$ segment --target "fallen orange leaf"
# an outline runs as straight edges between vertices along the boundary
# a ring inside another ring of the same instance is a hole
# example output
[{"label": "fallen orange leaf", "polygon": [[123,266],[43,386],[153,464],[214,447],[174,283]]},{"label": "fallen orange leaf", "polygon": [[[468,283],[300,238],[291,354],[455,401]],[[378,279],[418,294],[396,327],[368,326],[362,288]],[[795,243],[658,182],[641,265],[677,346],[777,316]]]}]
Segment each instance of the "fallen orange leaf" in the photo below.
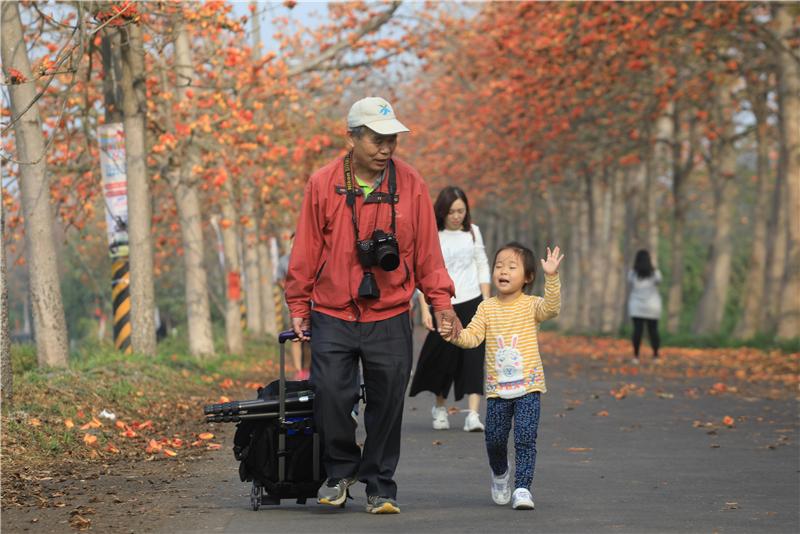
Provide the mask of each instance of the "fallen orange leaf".
[{"label": "fallen orange leaf", "polygon": [[41,426],[41,421],[37,418],[32,418],[29,420],[29,424],[32,426],[36,427]]},{"label": "fallen orange leaf", "polygon": [[127,426],[123,421],[119,420],[118,419],[115,423],[115,425],[118,429],[125,430]]},{"label": "fallen orange leaf", "polygon": [[216,450],[221,449],[222,445],[217,443],[208,443],[207,448],[209,450]]},{"label": "fallen orange leaf", "polygon": [[64,423],[67,429],[71,429],[75,426],[73,420],[68,418],[68,419],[65,420]]},{"label": "fallen orange leaf", "polygon": [[106,451],[116,454],[119,453],[119,449],[114,446],[114,445],[109,443],[106,447]]},{"label": "fallen orange leaf", "polygon": [[97,437],[93,435],[89,434],[85,434],[83,438],[84,443],[87,445],[91,446],[95,445],[97,441]]},{"label": "fallen orange leaf", "polygon": [[604,410],[603,410],[593,414],[600,417],[608,417],[609,415],[608,411]]},{"label": "fallen orange leaf", "polygon": [[137,437],[137,433],[130,429],[128,429],[123,432],[120,433],[121,436],[128,438],[132,438]]},{"label": "fallen orange leaf", "polygon": [[592,448],[578,447],[572,447],[567,449],[568,452],[589,452],[593,450]]},{"label": "fallen orange leaf", "polygon": [[202,440],[209,440],[214,438],[214,434],[207,432],[205,432],[198,435],[198,438]]},{"label": "fallen orange leaf", "polygon": [[163,449],[163,453],[167,456],[169,457],[173,457],[177,456],[177,453],[174,451],[170,449]]},{"label": "fallen orange leaf", "polygon": [[723,424],[724,424],[729,427],[733,427],[735,423],[734,419],[730,416],[725,416],[723,419]]},{"label": "fallen orange leaf", "polygon": [[224,380],[219,384],[223,389],[227,389],[233,386],[233,382],[231,378],[227,378]]},{"label": "fallen orange leaf", "polygon": [[222,395],[224,396],[220,396],[219,401],[221,403],[225,403],[230,402],[230,399],[226,396]]}]

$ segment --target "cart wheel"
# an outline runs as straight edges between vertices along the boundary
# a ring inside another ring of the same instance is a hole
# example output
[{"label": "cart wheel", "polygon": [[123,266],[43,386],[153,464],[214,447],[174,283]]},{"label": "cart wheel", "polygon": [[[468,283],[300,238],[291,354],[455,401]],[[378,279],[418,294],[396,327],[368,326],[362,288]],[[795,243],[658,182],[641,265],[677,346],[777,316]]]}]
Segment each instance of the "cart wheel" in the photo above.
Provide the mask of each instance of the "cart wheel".
[{"label": "cart wheel", "polygon": [[261,504],[262,496],[262,487],[258,485],[254,482],[251,489],[250,499],[251,503],[251,507],[253,511],[258,511]]}]

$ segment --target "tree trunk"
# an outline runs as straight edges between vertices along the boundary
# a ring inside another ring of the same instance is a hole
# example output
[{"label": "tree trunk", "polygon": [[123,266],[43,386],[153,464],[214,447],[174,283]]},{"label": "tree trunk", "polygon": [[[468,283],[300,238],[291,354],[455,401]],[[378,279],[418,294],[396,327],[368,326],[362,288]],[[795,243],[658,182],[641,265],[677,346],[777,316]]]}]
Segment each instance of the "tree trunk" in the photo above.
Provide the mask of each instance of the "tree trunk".
[{"label": "tree trunk", "polygon": [[672,197],[673,203],[671,239],[670,284],[668,292],[667,319],[667,332],[676,333],[680,328],[681,313],[683,305],[683,283],[685,248],[683,239],[685,231],[687,206],[686,183],[693,164],[694,157],[695,135],[694,127],[690,124],[690,134],[688,142],[688,155],[683,159],[682,140],[679,136],[681,115],[676,105],[673,109],[672,148]]},{"label": "tree trunk", "polygon": [[762,329],[762,316],[761,309],[764,305],[764,290],[766,275],[767,237],[767,221],[766,212],[769,202],[770,188],[770,176],[768,126],[766,119],[766,94],[761,93],[754,95],[752,107],[756,122],[757,164],[757,195],[756,202],[752,215],[753,238],[743,298],[742,315],[733,334],[740,339],[749,339]]},{"label": "tree trunk", "polygon": [[734,108],[730,95],[731,83],[721,83],[717,90],[717,122],[720,126],[720,135],[712,144],[709,172],[714,189],[715,204],[714,233],[706,280],[704,282],[704,291],[700,301],[694,321],[693,330],[695,334],[713,334],[718,332],[722,324],[730,281],[732,250],[731,231],[734,208],[733,202],[736,165],[736,155],[732,140],[734,132],[732,118]]},{"label": "tree trunk", "polygon": [[785,167],[788,205],[787,220],[788,241],[787,245],[785,282],[781,292],[780,311],[777,327],[777,338],[794,338],[800,336],[800,66],[796,57],[798,51],[797,47],[793,47],[790,38],[796,30],[793,14],[789,12],[790,5],[781,5],[776,7],[775,13],[782,50],[779,56],[779,86],[783,136],[785,148]]},{"label": "tree trunk", "polygon": [[603,176],[595,176],[587,169],[585,173],[587,189],[586,199],[588,208],[589,231],[591,252],[587,254],[587,260],[590,256],[594,261],[584,263],[587,269],[586,275],[589,282],[588,293],[583,294],[589,301],[589,315],[587,325],[592,332],[597,332],[601,330],[603,316],[605,312],[604,305],[604,290],[608,274],[605,266],[598,268],[598,262],[603,263],[607,261],[609,230],[609,213],[611,205],[611,189],[608,183],[605,168],[602,172]]},{"label": "tree trunk", "polygon": [[[214,355],[214,348],[208,292],[208,279],[204,261],[205,256],[202,223],[202,213],[197,191],[195,169],[201,166],[200,150],[193,136],[186,141],[184,156],[181,160],[179,173],[171,181],[176,202],[181,230],[184,253],[184,262],[186,274],[185,288],[187,312],[189,349],[193,356]],[[194,78],[194,65],[187,30],[183,24],[179,24],[176,32],[175,51],[178,102],[189,106],[187,92]]]},{"label": "tree trunk", "polygon": [[273,337],[277,336],[278,332],[276,317],[277,310],[274,299],[274,285],[272,263],[270,257],[268,244],[266,240],[260,240],[257,248],[259,264],[261,305],[263,321],[263,326],[264,332]]},{"label": "tree trunk", "polygon": [[7,266],[6,252],[4,240],[5,224],[5,212],[4,204],[0,201],[0,398],[3,404],[11,404],[13,401],[13,377],[10,350],[10,342],[8,326],[8,299]]},{"label": "tree trunk", "polygon": [[242,239],[245,279],[246,283],[244,290],[247,315],[247,330],[255,334],[263,334],[263,322],[261,308],[261,289],[259,268],[258,245],[259,238],[253,209],[252,194],[248,187],[242,188],[241,204],[242,214],[247,222],[242,225]]},{"label": "tree trunk", "polygon": [[243,337],[241,325],[241,314],[240,310],[241,294],[241,270],[239,256],[239,250],[238,234],[236,222],[237,216],[232,200],[233,192],[229,179],[224,184],[224,189],[221,203],[223,219],[221,222],[226,273],[225,279],[226,287],[225,320],[226,346],[229,354],[241,354],[243,350]]},{"label": "tree trunk", "polygon": [[[769,235],[772,236],[768,244],[766,266],[767,264],[764,294],[765,298],[761,312],[762,331],[774,333],[777,326],[786,262],[788,234],[787,225],[787,212],[789,208],[785,192],[785,177],[783,171],[779,171],[776,176],[776,182],[771,203],[771,215],[769,223]],[[784,166],[784,161],[780,161],[779,167]],[[785,159],[782,155],[781,160]]]},{"label": "tree trunk", "polygon": [[579,300],[576,304],[578,308],[576,330],[586,332],[590,329],[591,283],[592,259],[591,248],[591,227],[588,196],[588,185],[585,180],[580,180],[580,192],[577,199],[578,211],[577,216],[578,258],[581,283]]},{"label": "tree trunk", "polygon": [[154,315],[155,305],[153,270],[153,252],[151,234],[151,223],[152,209],[146,163],[147,152],[145,139],[146,105],[144,52],[141,28],[137,23],[120,27],[123,65],[122,72],[122,86],[126,157],[127,185],[129,213],[128,227],[130,258],[131,323],[132,328],[131,339],[133,350],[138,353],[152,355],[156,353],[155,319]]},{"label": "tree trunk", "polygon": [[17,2],[5,2],[0,5],[2,34],[1,51],[5,80],[9,79],[8,69],[14,68],[22,74],[27,82],[7,85],[10,100],[11,118],[14,123],[16,154],[19,161],[19,184],[25,231],[26,258],[28,262],[30,275],[30,290],[33,310],[38,362],[40,366],[68,366],[68,342],[53,235],[53,216],[51,211],[49,182],[46,173],[45,145],[38,105],[34,103],[25,111],[36,97],[36,88],[30,66]]},{"label": "tree trunk", "polygon": [[[579,309],[581,301],[580,297],[582,285],[581,281],[580,228],[580,224],[570,224],[568,239],[565,246],[563,300],[562,309],[558,319],[559,327],[563,330],[575,330],[578,321]],[[578,203],[574,198],[565,199],[566,207],[566,213],[569,221],[577,221]]]},{"label": "tree trunk", "polygon": [[604,308],[602,312],[601,333],[613,333],[618,331],[624,316],[625,307],[623,298],[625,293],[624,276],[625,272],[622,253],[620,247],[620,238],[622,233],[625,208],[623,194],[625,182],[625,175],[620,171],[612,180],[611,189],[611,204],[608,215],[609,223],[607,246],[608,254],[607,258],[608,266],[603,270],[606,274],[604,285]]}]

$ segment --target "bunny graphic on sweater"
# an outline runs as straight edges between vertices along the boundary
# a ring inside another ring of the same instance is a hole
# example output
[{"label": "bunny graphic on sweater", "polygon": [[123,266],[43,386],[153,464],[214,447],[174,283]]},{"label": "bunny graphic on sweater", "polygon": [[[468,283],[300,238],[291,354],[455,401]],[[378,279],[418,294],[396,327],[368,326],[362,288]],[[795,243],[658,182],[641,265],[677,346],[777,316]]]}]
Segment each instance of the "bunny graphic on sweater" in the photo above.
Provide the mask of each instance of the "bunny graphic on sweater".
[{"label": "bunny graphic on sweater", "polygon": [[495,368],[497,375],[497,386],[496,393],[502,398],[516,398],[526,393],[525,378],[523,371],[523,361],[521,353],[516,347],[518,340],[518,335],[513,335],[511,339],[511,346],[506,346],[505,341],[501,335],[497,337],[498,350],[495,355]]}]

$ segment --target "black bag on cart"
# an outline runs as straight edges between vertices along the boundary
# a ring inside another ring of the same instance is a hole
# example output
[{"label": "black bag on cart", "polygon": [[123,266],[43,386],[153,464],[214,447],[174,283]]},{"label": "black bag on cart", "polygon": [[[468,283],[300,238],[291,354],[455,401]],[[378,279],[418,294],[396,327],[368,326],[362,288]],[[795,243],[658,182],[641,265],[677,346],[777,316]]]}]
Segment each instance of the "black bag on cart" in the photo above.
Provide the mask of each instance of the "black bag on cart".
[{"label": "black bag on cart", "polygon": [[305,504],[307,498],[316,498],[318,489],[325,480],[320,439],[313,422],[313,408],[314,396],[309,381],[285,381],[285,342],[297,337],[292,330],[279,334],[280,354],[280,379],[258,390],[258,398],[251,401],[238,401],[206,406],[205,411],[208,422],[238,422],[233,447],[235,458],[240,462],[239,471],[240,479],[244,482],[252,482],[251,497],[251,508],[257,511],[262,504],[280,504],[281,499],[294,499],[300,504]]}]

